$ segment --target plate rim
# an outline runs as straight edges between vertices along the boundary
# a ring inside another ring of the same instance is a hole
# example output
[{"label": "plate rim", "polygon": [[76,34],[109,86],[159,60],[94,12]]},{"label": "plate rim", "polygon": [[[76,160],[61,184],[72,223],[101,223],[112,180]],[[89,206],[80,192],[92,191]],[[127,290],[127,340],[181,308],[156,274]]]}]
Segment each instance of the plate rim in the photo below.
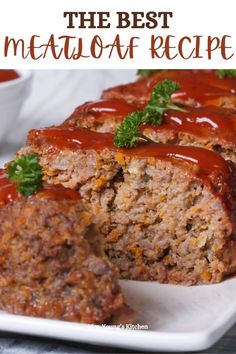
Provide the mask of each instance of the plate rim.
[{"label": "plate rim", "polygon": [[208,349],[216,343],[230,328],[236,322],[236,303],[233,311],[229,309],[226,313],[217,320],[207,330],[203,330],[186,332],[168,332],[149,330],[139,330],[115,328],[107,326],[103,327],[98,325],[94,325],[71,322],[23,316],[11,314],[4,312],[0,312],[0,330],[8,332],[34,336],[51,338],[68,341],[79,342],[96,345],[128,349],[157,351],[157,350],[177,352],[199,351]]}]

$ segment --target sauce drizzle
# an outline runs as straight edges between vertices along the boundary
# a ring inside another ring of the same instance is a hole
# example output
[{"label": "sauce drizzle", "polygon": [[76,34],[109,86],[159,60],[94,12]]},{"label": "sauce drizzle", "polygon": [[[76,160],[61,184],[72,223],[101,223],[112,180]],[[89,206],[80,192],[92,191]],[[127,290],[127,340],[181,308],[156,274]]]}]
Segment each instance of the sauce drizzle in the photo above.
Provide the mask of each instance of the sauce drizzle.
[{"label": "sauce drizzle", "polygon": [[123,100],[115,99],[103,99],[95,101],[91,102],[88,102],[80,106],[75,110],[75,114],[82,113],[89,113],[95,115],[114,115],[124,117],[137,110],[137,108],[134,104],[130,104]]},{"label": "sauce drizzle", "polygon": [[[49,185],[45,184],[37,193],[28,198],[34,197],[39,198],[45,198],[59,201],[60,200],[76,200],[80,198],[79,193],[73,190],[64,187],[60,185]],[[6,170],[0,170],[0,207],[7,204],[24,197],[19,193],[16,191],[17,183],[10,181],[7,174]]]}]

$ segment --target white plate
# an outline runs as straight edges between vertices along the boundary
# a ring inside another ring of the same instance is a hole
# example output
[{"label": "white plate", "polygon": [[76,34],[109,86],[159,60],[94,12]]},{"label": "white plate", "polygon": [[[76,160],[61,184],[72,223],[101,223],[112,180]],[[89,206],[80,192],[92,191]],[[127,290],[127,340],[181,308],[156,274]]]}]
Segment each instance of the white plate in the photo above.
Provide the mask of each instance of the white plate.
[{"label": "white plate", "polygon": [[122,287],[128,301],[137,312],[139,325],[148,326],[149,330],[136,330],[88,325],[10,315],[4,312],[0,312],[0,330],[32,335],[42,336],[60,339],[77,341],[89,343],[150,351],[192,351],[203,350],[213,345],[236,321],[236,279],[230,279],[220,284],[205,286],[186,287],[169,285],[162,285],[150,282],[121,281]]}]

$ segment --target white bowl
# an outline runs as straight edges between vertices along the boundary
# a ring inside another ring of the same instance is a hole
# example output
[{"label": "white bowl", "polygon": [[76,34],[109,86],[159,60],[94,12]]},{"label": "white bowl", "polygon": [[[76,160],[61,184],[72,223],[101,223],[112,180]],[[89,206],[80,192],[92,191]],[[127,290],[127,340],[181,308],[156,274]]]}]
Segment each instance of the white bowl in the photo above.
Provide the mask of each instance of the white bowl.
[{"label": "white bowl", "polygon": [[16,70],[20,77],[13,80],[0,83],[0,142],[2,142],[8,131],[14,127],[14,123],[18,117],[23,104],[30,92],[32,80],[32,72],[28,70]]}]

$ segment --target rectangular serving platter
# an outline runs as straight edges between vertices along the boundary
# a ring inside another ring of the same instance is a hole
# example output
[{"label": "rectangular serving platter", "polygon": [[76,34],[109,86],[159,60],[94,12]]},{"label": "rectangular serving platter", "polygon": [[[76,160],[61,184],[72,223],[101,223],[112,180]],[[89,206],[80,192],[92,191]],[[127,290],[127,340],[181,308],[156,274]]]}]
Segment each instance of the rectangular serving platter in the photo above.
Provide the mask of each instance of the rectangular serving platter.
[{"label": "rectangular serving platter", "polygon": [[131,325],[114,327],[110,326],[98,326],[43,319],[11,315],[0,311],[0,330],[24,334],[33,335],[86,343],[146,351],[169,351],[178,352],[204,350],[215,344],[236,321],[236,279],[232,278],[216,285],[197,286],[189,287],[159,284],[155,282],[121,281],[121,285],[128,302],[136,310],[137,323],[135,327]]}]

